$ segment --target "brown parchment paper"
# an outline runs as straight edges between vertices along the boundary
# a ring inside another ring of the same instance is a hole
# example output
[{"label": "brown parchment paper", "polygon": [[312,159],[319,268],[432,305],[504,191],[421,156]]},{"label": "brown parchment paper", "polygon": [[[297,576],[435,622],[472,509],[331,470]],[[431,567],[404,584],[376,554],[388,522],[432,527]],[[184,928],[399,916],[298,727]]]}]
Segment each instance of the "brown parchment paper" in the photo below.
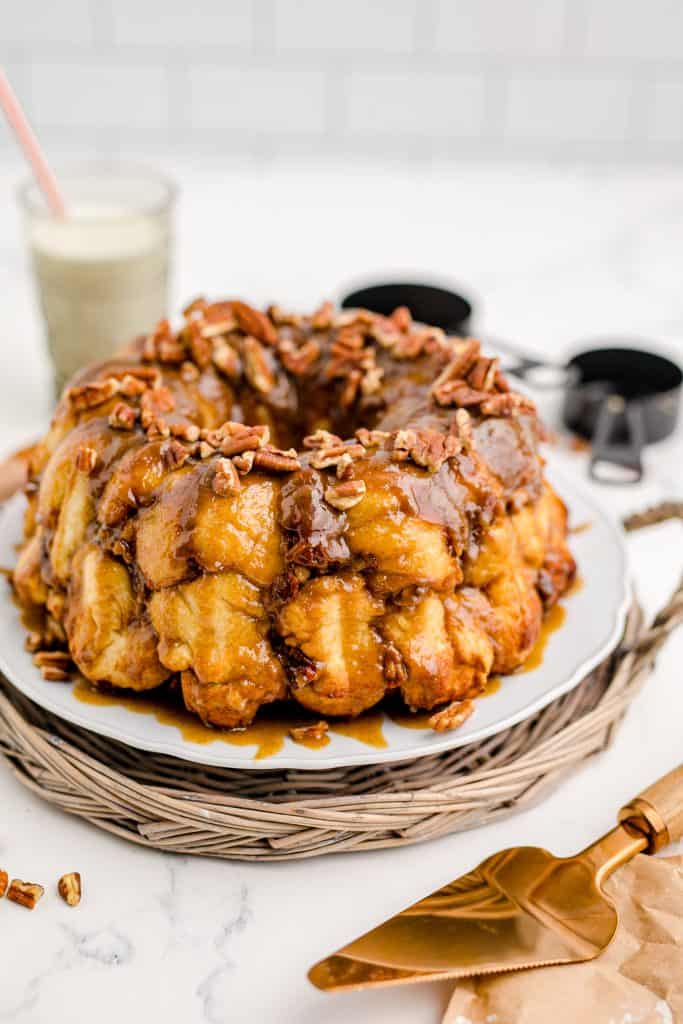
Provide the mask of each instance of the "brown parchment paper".
[{"label": "brown parchment paper", "polygon": [[657,858],[641,855],[618,871],[606,884],[605,890],[618,909],[620,922],[616,936],[606,951],[593,962],[544,968],[458,983],[444,1018],[444,1024],[683,1024],[683,857]]}]

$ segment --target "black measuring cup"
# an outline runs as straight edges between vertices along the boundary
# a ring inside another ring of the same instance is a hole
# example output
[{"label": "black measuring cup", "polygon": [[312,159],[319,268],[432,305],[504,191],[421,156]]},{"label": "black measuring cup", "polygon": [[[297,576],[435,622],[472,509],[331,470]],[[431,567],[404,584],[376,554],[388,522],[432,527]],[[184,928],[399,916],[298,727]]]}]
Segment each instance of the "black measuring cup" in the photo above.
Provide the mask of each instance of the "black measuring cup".
[{"label": "black measuring cup", "polygon": [[[591,442],[590,474],[597,482],[632,483],[643,478],[642,451],[645,445],[664,439],[672,433],[677,423],[683,374],[679,366],[665,357],[644,349],[602,344],[577,353],[563,366],[525,354],[515,346],[498,339],[483,339],[513,359],[505,361],[505,370],[538,388],[564,391],[562,415],[567,428]],[[468,334],[473,313],[473,302],[463,295],[440,286],[419,283],[395,282],[368,285],[343,296],[342,308],[362,307],[387,316],[398,306],[407,305],[415,320],[441,327],[450,334]]]},{"label": "black measuring cup", "polygon": [[563,391],[562,418],[568,429],[591,442],[590,475],[597,482],[622,484],[637,483],[643,477],[642,452],[645,445],[662,440],[673,433],[678,419],[683,372],[672,360],[647,349],[602,344],[576,353],[563,366],[521,354],[511,345],[495,340],[494,344],[517,359],[505,365],[505,370],[541,389],[559,389]]},{"label": "black measuring cup", "polygon": [[464,335],[469,331],[473,310],[472,301],[463,295],[440,286],[431,284],[394,282],[373,284],[355,290],[343,296],[340,304],[342,308],[363,308],[388,317],[398,306],[408,306],[415,321],[439,327],[450,334]]}]

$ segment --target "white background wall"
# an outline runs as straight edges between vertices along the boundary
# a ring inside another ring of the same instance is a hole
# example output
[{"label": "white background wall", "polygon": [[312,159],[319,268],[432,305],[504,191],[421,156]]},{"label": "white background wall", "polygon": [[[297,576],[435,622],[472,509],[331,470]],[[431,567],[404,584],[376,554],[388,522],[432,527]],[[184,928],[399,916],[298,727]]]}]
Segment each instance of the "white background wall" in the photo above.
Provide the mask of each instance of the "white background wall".
[{"label": "white background wall", "polygon": [[[627,160],[672,160],[683,154],[683,3],[679,0],[181,0],[5,0],[0,23],[0,57],[47,143],[82,154],[133,153],[162,149],[266,156],[271,153],[374,154],[416,158],[458,155]],[[10,146],[8,133],[0,129],[0,146]]]}]

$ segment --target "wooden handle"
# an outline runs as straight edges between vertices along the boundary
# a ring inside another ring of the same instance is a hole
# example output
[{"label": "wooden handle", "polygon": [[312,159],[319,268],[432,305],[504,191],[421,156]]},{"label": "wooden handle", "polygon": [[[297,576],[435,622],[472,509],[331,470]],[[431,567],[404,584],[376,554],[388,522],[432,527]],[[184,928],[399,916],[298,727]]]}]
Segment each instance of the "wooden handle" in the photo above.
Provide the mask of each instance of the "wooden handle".
[{"label": "wooden handle", "polygon": [[649,846],[645,852],[652,853],[670,843],[683,838],[683,764],[654,783],[619,811],[619,821],[628,824],[648,836]]}]

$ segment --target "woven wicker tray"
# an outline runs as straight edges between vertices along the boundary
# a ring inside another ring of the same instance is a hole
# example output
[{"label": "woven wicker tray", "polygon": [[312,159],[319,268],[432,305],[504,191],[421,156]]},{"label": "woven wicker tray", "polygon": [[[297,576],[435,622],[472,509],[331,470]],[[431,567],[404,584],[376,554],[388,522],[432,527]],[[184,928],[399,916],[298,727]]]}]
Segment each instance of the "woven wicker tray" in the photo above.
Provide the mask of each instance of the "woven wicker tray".
[{"label": "woven wicker tray", "polygon": [[[637,605],[630,610],[623,638],[615,652],[573,690],[527,720],[487,740],[444,753],[395,764],[311,771],[247,771],[207,768],[157,754],[141,752],[58,719],[33,704],[0,676],[0,752],[22,783],[48,801],[128,840],[158,849],[245,860],[280,860],[406,845],[489,822],[539,800],[573,768],[610,744],[616,726],[650,673],[658,651],[673,628],[683,620],[683,582],[649,627],[644,627]],[[671,517],[658,508],[627,523],[632,529]]]}]

